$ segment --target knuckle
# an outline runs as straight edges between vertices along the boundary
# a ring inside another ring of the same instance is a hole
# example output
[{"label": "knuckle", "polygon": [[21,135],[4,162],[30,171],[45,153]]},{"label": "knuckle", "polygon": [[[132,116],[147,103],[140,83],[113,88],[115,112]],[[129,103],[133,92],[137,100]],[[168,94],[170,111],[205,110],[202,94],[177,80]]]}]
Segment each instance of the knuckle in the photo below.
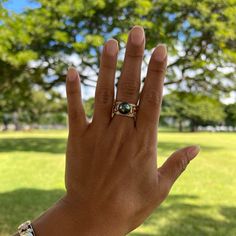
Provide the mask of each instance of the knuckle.
[{"label": "knuckle", "polygon": [[123,98],[124,97],[132,97],[137,95],[138,94],[139,86],[139,82],[134,80],[135,81],[123,81],[120,83],[119,90]]},{"label": "knuckle", "polygon": [[151,63],[149,69],[151,72],[160,73],[165,73],[166,71],[166,63],[157,61],[154,61],[154,63]]},{"label": "knuckle", "polygon": [[186,168],[189,163],[190,160],[189,159],[185,154],[178,162],[178,167],[181,172],[183,172]]},{"label": "knuckle", "polygon": [[149,91],[143,94],[143,100],[147,103],[152,105],[159,106],[161,105],[162,98],[162,94],[158,93],[158,91],[154,89],[150,89]]},{"label": "knuckle", "polygon": [[166,68],[160,67],[156,67],[158,68],[154,68],[150,70],[157,73],[163,73],[164,74],[166,70],[164,69]]},{"label": "knuckle", "polygon": [[78,109],[74,108],[71,108],[69,112],[69,117],[71,121],[75,121],[79,119],[82,114],[81,113]]},{"label": "knuckle", "polygon": [[126,50],[126,55],[124,56],[132,58],[138,58],[136,59],[141,60],[143,56],[144,50],[144,44],[142,44],[142,46],[134,44],[128,44]]},{"label": "knuckle", "polygon": [[113,59],[111,58],[106,58],[106,60],[103,60],[102,63],[102,68],[106,70],[114,70],[115,68],[115,64]]},{"label": "knuckle", "polygon": [[67,88],[67,92],[68,96],[78,95],[79,93],[78,88],[75,86],[68,86]]},{"label": "knuckle", "polygon": [[133,58],[131,59],[135,59],[138,58],[136,59],[141,60],[143,56],[143,52],[139,50],[141,49],[139,48],[134,48],[134,50],[130,51],[132,52],[128,51],[126,53],[126,57]]},{"label": "knuckle", "polygon": [[113,90],[112,92],[109,88],[103,87],[101,87],[101,89],[100,87],[96,93],[96,100],[98,105],[105,105],[110,104],[113,99],[114,93],[113,95]]},{"label": "knuckle", "polygon": [[150,71],[155,73],[158,74],[165,74],[166,70],[166,66],[159,62],[160,63],[157,63],[150,65],[149,69]]}]

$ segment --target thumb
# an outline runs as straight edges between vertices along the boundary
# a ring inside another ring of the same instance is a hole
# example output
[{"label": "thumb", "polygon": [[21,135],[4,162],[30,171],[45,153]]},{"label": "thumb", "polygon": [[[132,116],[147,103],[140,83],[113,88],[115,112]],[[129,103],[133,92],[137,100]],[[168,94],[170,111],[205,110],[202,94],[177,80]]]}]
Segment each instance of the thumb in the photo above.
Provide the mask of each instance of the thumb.
[{"label": "thumb", "polygon": [[158,170],[159,182],[160,191],[166,196],[169,192],[172,186],[176,180],[182,173],[186,168],[190,161],[194,159],[200,151],[200,147],[198,146],[190,146],[178,150],[172,154]]}]

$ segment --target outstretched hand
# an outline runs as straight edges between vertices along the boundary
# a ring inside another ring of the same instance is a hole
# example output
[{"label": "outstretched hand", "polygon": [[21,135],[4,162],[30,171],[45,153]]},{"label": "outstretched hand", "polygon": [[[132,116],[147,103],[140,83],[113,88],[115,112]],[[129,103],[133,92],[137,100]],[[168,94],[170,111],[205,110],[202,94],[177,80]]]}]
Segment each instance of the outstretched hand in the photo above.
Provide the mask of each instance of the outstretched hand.
[{"label": "outstretched hand", "polygon": [[[153,52],[149,64],[144,86],[140,94],[140,80],[141,66],[145,45],[144,29],[136,25],[129,33],[124,62],[116,93],[114,96],[114,84],[118,50],[118,44],[116,40],[112,39],[105,44],[101,57],[100,69],[95,96],[94,115],[91,124],[87,121],[83,107],[81,98],[80,77],[74,68],[70,68],[68,72],[66,86],[68,102],[69,130],[68,143],[66,157],[66,194],[58,204],[33,223],[39,235],[55,235],[95,235],[99,236],[114,235],[124,235],[138,227],[167,196],[173,184],[189,163],[199,153],[199,148],[195,146],[186,147],[173,153],[161,167],[157,168],[157,130],[162,98],[163,82],[167,64],[167,50],[165,45],[158,45]],[[139,104],[136,119],[118,115],[111,116],[114,99],[118,101]],[[56,229],[52,229],[52,224],[45,222],[52,222],[55,217]],[[51,227],[50,231],[46,230]]]}]

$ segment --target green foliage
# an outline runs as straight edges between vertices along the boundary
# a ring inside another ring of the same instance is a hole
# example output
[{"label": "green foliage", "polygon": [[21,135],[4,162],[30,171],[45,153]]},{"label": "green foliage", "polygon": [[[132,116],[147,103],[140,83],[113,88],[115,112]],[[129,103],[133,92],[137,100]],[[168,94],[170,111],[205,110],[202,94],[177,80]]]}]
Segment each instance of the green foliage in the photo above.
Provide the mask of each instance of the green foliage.
[{"label": "green foliage", "polygon": [[191,129],[194,130],[197,126],[202,125],[212,125],[219,124],[223,123],[225,115],[224,110],[223,104],[222,104],[217,100],[201,94],[188,93],[184,92],[173,92],[164,97],[163,106],[163,111],[162,116],[167,117],[171,117],[175,119],[181,126],[181,122],[185,121],[189,121],[191,125]]},{"label": "green foliage", "polygon": [[[30,92],[30,97],[31,95],[30,101],[23,97],[22,98],[19,90],[19,94],[11,93],[8,95],[10,99],[0,101],[0,109],[1,107],[0,117],[2,120],[4,115],[10,116],[9,121],[13,122],[13,112],[16,112],[18,121],[23,124],[66,124],[67,119],[66,108],[66,102],[65,98],[62,98],[59,94],[52,91],[47,93],[41,90],[31,89]],[[14,92],[17,90],[11,90]],[[12,97],[13,94],[16,97]]]},{"label": "green foliage", "polygon": [[[54,0],[50,1],[38,0],[40,7],[35,9],[27,9],[23,13],[17,14],[1,9],[0,42],[0,64],[5,64],[1,70],[13,69],[21,67],[19,72],[12,77],[15,78],[29,67],[28,62],[35,59],[41,62],[33,69],[32,82],[48,88],[61,83],[64,79],[67,66],[71,62],[66,58],[74,53],[79,53],[82,62],[80,66],[81,74],[87,66],[97,74],[102,44],[109,36],[120,40],[120,48],[122,49],[127,38],[128,30],[135,24],[141,25],[145,28],[147,41],[147,49],[151,49],[159,42],[166,43],[170,54],[175,59],[169,66],[166,84],[176,83],[180,86],[189,90],[216,91],[220,90],[226,92],[235,88],[235,80],[236,46],[235,18],[236,0],[230,0],[223,1],[219,0],[210,1],[202,0],[197,2],[182,0],[170,1],[166,0],[156,1],[147,0],[143,1],[132,0],[92,1],[76,1],[68,0],[62,1]],[[89,76],[84,74],[82,82],[87,85],[89,80],[94,80]],[[53,72],[55,78],[51,80],[44,79]],[[231,69],[222,72],[221,68],[227,67]]]},{"label": "green foliage", "polygon": [[59,112],[52,112],[48,113],[44,114],[46,115],[41,115],[39,119],[38,124],[47,125],[62,125],[66,126],[67,122],[67,113],[63,112],[65,113]]},{"label": "green foliage", "polygon": [[225,107],[226,119],[225,118],[226,124],[227,125],[236,126],[236,103],[232,104],[230,104]]},{"label": "green foliage", "polygon": [[66,103],[65,99],[60,96],[56,94],[50,93],[47,94],[43,91],[37,91],[37,90],[32,94],[31,103],[27,105],[26,109],[21,109],[20,113],[21,115],[21,121],[25,123],[48,124],[65,124],[66,122]]},{"label": "green foliage", "polygon": [[[22,107],[26,110],[31,106],[32,88],[36,87],[46,92],[51,91],[58,85],[64,83],[68,65],[71,64],[71,56],[78,54],[80,59],[79,69],[81,76],[81,82],[85,85],[95,85],[96,81],[94,75],[98,74],[100,54],[103,43],[110,37],[116,38],[119,42],[120,49],[124,49],[129,29],[136,23],[145,27],[147,47],[149,51],[159,43],[166,43],[171,59],[168,68],[165,82],[166,88],[175,83],[177,90],[189,92],[198,92],[219,98],[222,93],[227,93],[236,89],[236,79],[235,75],[236,65],[236,31],[235,22],[236,0],[217,0],[211,1],[205,0],[197,1],[175,0],[171,1],[167,0],[156,1],[148,0],[119,0],[79,1],[67,0],[63,1],[53,0],[35,0],[40,6],[35,9],[28,9],[18,14],[4,9],[1,0],[0,7],[0,107],[5,112],[12,112]],[[119,60],[117,69],[121,69],[121,61]],[[84,73],[89,69],[91,73]]]},{"label": "green foliage", "polygon": [[87,100],[83,102],[86,115],[88,118],[92,118],[94,109],[94,98],[92,97]]}]

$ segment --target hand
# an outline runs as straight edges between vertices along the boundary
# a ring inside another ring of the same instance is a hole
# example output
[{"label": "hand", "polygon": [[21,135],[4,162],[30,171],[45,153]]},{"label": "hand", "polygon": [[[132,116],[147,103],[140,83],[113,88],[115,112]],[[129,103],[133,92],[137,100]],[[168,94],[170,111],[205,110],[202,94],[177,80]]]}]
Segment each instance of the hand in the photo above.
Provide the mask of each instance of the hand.
[{"label": "hand", "polygon": [[34,226],[37,231],[36,235],[66,235],[96,235],[100,236],[113,235],[124,235],[138,227],[167,196],[173,184],[188,164],[199,153],[199,148],[195,146],[184,148],[173,153],[161,167],[157,169],[157,128],[162,97],[163,83],[167,62],[167,51],[165,45],[158,45],[152,53],[144,86],[139,97],[141,65],[145,46],[145,38],[143,28],[136,26],[130,32],[127,44],[125,57],[121,75],[118,84],[116,100],[137,104],[139,100],[139,108],[136,119],[117,115],[111,118],[112,107],[114,100],[114,85],[118,48],[116,40],[112,39],[105,44],[101,58],[101,62],[95,97],[95,109],[92,123],[87,122],[81,99],[80,80],[79,76],[74,68],[69,68],[66,85],[67,89],[69,124],[69,133],[66,157],[66,184],[67,194],[55,206],[34,222]]}]

